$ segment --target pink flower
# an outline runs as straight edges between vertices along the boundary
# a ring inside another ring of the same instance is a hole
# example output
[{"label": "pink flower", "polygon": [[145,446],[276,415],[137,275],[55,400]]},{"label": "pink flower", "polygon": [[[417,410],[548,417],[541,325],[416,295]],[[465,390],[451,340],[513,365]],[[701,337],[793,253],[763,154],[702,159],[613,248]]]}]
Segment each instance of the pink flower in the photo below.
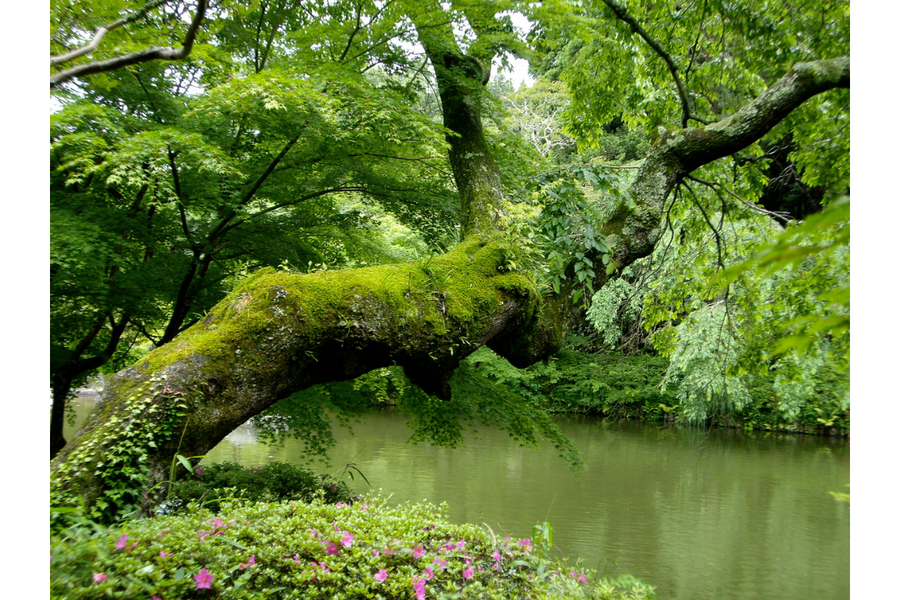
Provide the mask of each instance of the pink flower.
[{"label": "pink flower", "polygon": [[299,557],[296,553],[293,558],[294,558],[294,562],[297,564],[301,564],[299,563],[301,562]]},{"label": "pink flower", "polygon": [[104,573],[100,572],[102,573],[94,573],[93,576],[93,581],[96,583],[101,583],[107,580],[108,576]]},{"label": "pink flower", "polygon": [[196,589],[211,589],[211,584],[214,578],[214,576],[209,573],[205,567],[204,567],[193,577],[197,583]]},{"label": "pink flower", "polygon": [[128,536],[126,535],[122,535],[122,537],[116,542],[115,547],[120,550],[125,548],[127,544],[127,540]]},{"label": "pink flower", "polygon": [[414,559],[417,559],[422,557],[425,553],[425,551],[423,547],[418,546],[413,548],[412,547],[413,552],[412,555]]},{"label": "pink flower", "polygon": [[337,509],[338,508],[341,508],[349,505],[343,502],[339,502],[335,505]]},{"label": "pink flower", "polygon": [[214,528],[221,528],[226,526],[225,523],[220,520],[216,519],[217,520],[214,520],[212,524]]},{"label": "pink flower", "polygon": [[163,558],[165,558],[172,555],[171,553],[167,553],[164,551],[160,551],[159,556]]},{"label": "pink flower", "polygon": [[531,540],[526,538],[527,539],[520,540],[519,544],[522,547],[525,554],[529,554],[532,548],[532,545]]},{"label": "pink flower", "polygon": [[161,598],[155,595],[151,595],[150,598],[150,600],[162,600]]},{"label": "pink flower", "polygon": [[413,585],[415,596],[417,600],[423,600],[425,597],[425,580],[417,580]]},{"label": "pink flower", "polygon": [[312,562],[311,565],[319,568],[326,573],[331,572],[329,567],[324,563],[320,562],[316,563],[317,562]]},{"label": "pink flower", "polygon": [[338,555],[340,552],[340,550],[335,542],[330,542],[326,548],[326,553],[332,555]]},{"label": "pink flower", "polygon": [[195,470],[195,474],[200,475],[201,475],[204,473],[204,469],[202,468],[196,468]]},{"label": "pink flower", "polygon": [[132,550],[137,546],[139,542],[136,541],[127,549]]},{"label": "pink flower", "polygon": [[463,570],[462,574],[465,579],[471,579],[474,575],[474,570],[470,568],[466,568],[468,569]]},{"label": "pink flower", "polygon": [[341,543],[344,547],[349,548],[353,545],[354,536],[347,532],[344,531],[345,535],[341,537]]},{"label": "pink flower", "polygon": [[433,560],[433,564],[435,564],[439,567],[443,568],[447,566],[447,561],[443,560],[438,557],[437,557]]},{"label": "pink flower", "polygon": [[423,572],[423,576],[424,580],[429,581],[433,579],[433,571],[430,567],[426,567]]},{"label": "pink flower", "polygon": [[239,565],[239,569],[243,571],[246,567],[251,566],[255,564],[255,555],[251,555],[250,560],[249,558],[248,563],[240,563]]},{"label": "pink flower", "polygon": [[363,511],[367,511],[369,507],[370,506],[366,503],[362,503],[360,506],[360,510]]},{"label": "pink flower", "polygon": [[500,554],[499,550],[495,550],[493,554],[491,555],[496,561],[500,561],[502,559],[502,555]]},{"label": "pink flower", "polygon": [[386,570],[384,569],[380,569],[375,575],[374,577],[377,581],[382,582],[386,579],[388,574]]}]

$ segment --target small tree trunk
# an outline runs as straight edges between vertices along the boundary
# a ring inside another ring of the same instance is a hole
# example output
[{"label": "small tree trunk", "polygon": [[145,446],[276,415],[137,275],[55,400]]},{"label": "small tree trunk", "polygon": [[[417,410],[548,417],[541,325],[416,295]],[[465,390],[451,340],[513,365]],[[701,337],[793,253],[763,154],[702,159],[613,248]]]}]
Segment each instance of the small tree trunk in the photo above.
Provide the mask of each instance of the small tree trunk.
[{"label": "small tree trunk", "polygon": [[52,379],[52,400],[50,434],[50,455],[51,459],[67,444],[64,435],[65,410],[68,397],[71,390],[72,382],[72,378],[62,374],[55,374]]}]

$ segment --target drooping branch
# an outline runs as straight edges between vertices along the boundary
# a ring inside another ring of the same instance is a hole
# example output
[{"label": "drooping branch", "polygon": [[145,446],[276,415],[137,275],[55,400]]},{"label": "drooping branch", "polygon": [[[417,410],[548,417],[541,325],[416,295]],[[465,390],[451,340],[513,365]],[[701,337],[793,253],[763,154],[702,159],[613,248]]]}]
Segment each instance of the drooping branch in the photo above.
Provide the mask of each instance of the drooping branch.
[{"label": "drooping branch", "polygon": [[[438,397],[449,397],[448,379],[460,360],[507,328],[519,328],[536,314],[541,295],[527,276],[504,272],[504,251],[497,242],[467,241],[449,253],[424,262],[300,275],[262,271],[247,281],[179,337],[110,379],[94,412],[53,463],[56,489],[67,489],[92,502],[107,478],[119,477],[119,471],[89,467],[102,461],[104,450],[115,445],[123,431],[146,426],[153,445],[142,449],[152,482],[164,480],[175,451],[192,456],[204,454],[240,424],[282,398],[316,383],[352,379],[380,366],[401,365],[414,383]],[[187,414],[176,429],[185,431],[183,441],[159,435],[156,419],[173,413],[177,395],[184,400]],[[88,467],[86,480],[72,474],[80,465]],[[136,398],[142,408],[139,415],[129,403]]]},{"label": "drooping branch", "polygon": [[[200,26],[205,17],[208,4],[208,0],[198,0],[197,11],[190,25],[180,48],[170,47],[154,47],[104,60],[95,61],[75,66],[51,75],[50,80],[51,88],[73,79],[97,73],[111,71],[127,66],[153,60],[182,60],[190,54]],[[107,32],[116,27],[106,26],[105,31],[102,27],[88,46],[95,45],[86,51],[64,61],[68,55],[51,60],[51,66],[63,63],[93,51]],[[124,22],[119,25],[111,24],[117,27],[124,24]],[[163,3],[159,2],[157,6]]]},{"label": "drooping branch", "polygon": [[692,109],[692,103],[685,87],[678,73],[677,67],[669,54],[646,32],[632,15],[616,0],[602,0],[619,19],[630,26],[632,32],[637,33],[654,51],[665,63],[675,83],[682,107],[682,127],[687,127],[690,119],[703,123],[706,123],[694,115]]}]

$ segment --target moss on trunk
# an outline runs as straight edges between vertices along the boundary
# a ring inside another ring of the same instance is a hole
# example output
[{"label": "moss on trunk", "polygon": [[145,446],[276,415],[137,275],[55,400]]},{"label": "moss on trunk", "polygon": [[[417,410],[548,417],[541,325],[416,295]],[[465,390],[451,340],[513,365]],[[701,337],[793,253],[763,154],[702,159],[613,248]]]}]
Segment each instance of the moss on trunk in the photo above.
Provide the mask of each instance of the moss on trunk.
[{"label": "moss on trunk", "polygon": [[[112,378],[88,420],[53,463],[53,488],[64,497],[83,496],[89,504],[116,501],[122,507],[137,500],[135,486],[146,478],[153,484],[166,480],[174,453],[188,456],[203,455],[240,424],[291,393],[322,382],[352,379],[380,366],[401,365],[412,381],[435,396],[449,397],[447,381],[460,360],[510,327],[527,328],[536,319],[541,296],[529,276],[503,271],[506,260],[502,245],[495,241],[469,240],[444,255],[415,263],[301,275],[262,270],[246,280],[192,328]],[[106,496],[120,487],[125,492],[112,500]]]}]

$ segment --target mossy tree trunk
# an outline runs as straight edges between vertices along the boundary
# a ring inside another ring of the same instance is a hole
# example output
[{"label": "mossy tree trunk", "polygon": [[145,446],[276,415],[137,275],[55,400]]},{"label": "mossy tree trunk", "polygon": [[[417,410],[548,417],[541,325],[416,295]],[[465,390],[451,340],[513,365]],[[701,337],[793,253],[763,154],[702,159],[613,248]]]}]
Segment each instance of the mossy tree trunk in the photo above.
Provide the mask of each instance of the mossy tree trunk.
[{"label": "mossy tree trunk", "polygon": [[[266,269],[247,279],[201,321],[136,364],[111,377],[97,405],[83,426],[52,463],[52,484],[59,502],[80,497],[109,516],[130,503],[152,503],[147,486],[166,480],[175,452],[189,457],[205,454],[237,426],[293,392],[318,383],[351,379],[379,367],[400,364],[413,382],[437,397],[449,397],[448,378],[461,359],[485,344],[521,367],[549,355],[561,346],[571,311],[565,298],[544,299],[528,274],[507,272],[503,245],[491,239],[500,199],[500,178],[481,129],[480,102],[484,79],[482,66],[459,51],[448,28],[414,19],[427,54],[435,65],[446,125],[451,131],[451,162],[461,198],[465,241],[447,254],[424,262],[294,276]],[[799,65],[744,109],[718,123],[663,135],[644,163],[633,186],[634,205],[621,207],[603,228],[620,268],[650,252],[661,234],[661,221],[667,196],[692,169],[729,154],[757,140],[808,97],[831,88],[849,86],[849,58]]]}]

